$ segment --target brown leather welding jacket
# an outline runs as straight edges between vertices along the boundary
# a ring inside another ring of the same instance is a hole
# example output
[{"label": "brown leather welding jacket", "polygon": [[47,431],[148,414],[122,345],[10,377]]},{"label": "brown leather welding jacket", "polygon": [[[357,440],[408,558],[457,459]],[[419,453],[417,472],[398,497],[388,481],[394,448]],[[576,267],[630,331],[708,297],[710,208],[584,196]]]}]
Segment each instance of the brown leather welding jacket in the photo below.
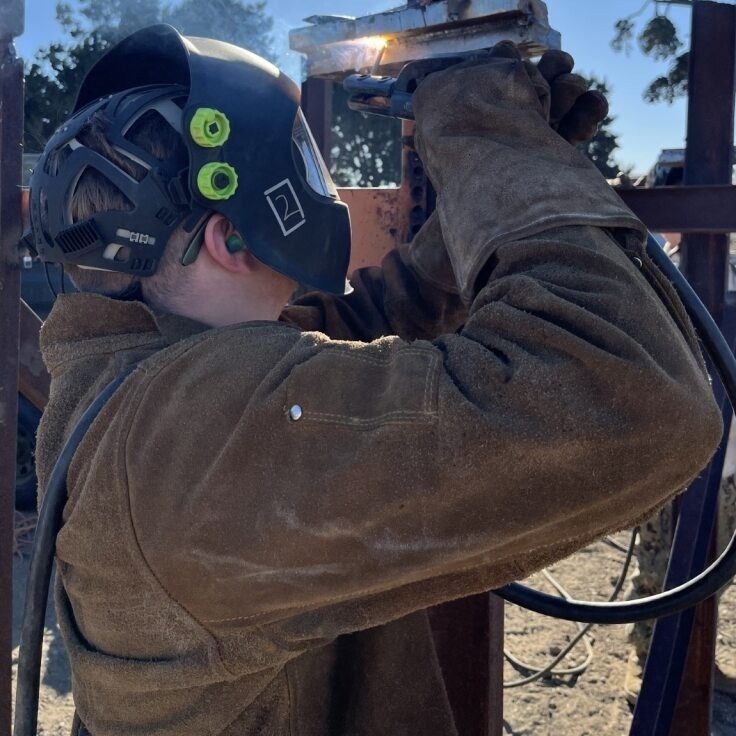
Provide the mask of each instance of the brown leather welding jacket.
[{"label": "brown leather welding jacket", "polygon": [[[538,178],[529,182],[530,162],[510,166],[511,144],[479,132],[480,99],[459,113],[425,111],[419,149],[439,189],[438,211],[412,245],[389,253],[382,266],[358,272],[350,297],[308,296],[276,322],[254,322],[213,329],[174,315],[156,314],[143,304],[89,295],[61,296],[42,330],[43,354],[53,380],[39,439],[39,473],[42,485],[73,422],[107,382],[131,361],[139,364],[95,421],[76,454],[68,476],[69,496],[57,545],[56,608],[72,666],[74,699],[80,716],[93,736],[457,736],[424,608],[517,580],[607,533],[633,525],[686,486],[707,462],[720,436],[721,425],[691,327],[669,285],[658,277],[642,248],[641,225],[570,146],[564,167],[520,144],[516,155],[537,159]],[[535,200],[551,186],[550,208],[513,207],[528,196]]]}]

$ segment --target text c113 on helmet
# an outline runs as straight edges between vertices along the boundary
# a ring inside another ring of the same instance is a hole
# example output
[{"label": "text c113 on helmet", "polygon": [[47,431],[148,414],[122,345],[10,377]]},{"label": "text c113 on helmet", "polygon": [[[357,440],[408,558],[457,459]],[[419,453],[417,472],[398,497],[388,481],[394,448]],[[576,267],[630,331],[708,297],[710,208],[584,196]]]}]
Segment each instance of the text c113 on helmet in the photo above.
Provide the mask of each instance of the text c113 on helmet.
[{"label": "text c113 on helmet", "polygon": [[[138,30],[114,47],[92,67],[81,86],[72,118],[58,129],[47,145],[31,178],[31,217],[35,247],[42,260],[146,276],[154,274],[168,238],[180,224],[190,232],[207,212],[219,212],[231,221],[252,254],[264,264],[306,286],[336,294],[349,293],[346,276],[350,254],[350,221],[347,207],[340,198],[302,112],[298,87],[271,63],[246,50],[221,41],[180,35],[173,27],[163,24]],[[89,167],[108,180],[133,204],[130,212],[102,212],[74,224],[70,204],[81,174]],[[125,138],[136,121],[153,109],[183,136],[189,161],[159,161]],[[76,135],[96,111],[110,120],[108,141],[119,152],[147,170],[140,182],[77,140]],[[192,231],[192,240],[202,235]]]}]

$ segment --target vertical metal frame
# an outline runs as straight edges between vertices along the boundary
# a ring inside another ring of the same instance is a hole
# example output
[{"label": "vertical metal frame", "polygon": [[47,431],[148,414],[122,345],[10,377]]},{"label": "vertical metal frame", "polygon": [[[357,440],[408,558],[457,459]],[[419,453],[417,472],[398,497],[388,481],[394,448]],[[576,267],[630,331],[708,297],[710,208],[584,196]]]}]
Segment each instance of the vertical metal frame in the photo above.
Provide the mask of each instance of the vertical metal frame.
[{"label": "vertical metal frame", "polygon": [[12,563],[16,446],[20,281],[17,252],[17,243],[21,234],[21,188],[23,112],[23,63],[15,54],[13,39],[22,33],[24,9],[22,0],[6,0],[0,10],[0,733],[11,734],[12,610]]},{"label": "vertical metal frame", "polygon": [[[717,613],[715,599],[709,599],[695,608],[657,621],[645,669],[643,682],[630,733],[634,736],[709,736],[711,724]],[[687,143],[684,178],[684,185],[730,185],[732,176],[734,113],[736,82],[736,6],[699,0],[693,6],[689,84]],[[705,475],[697,479],[679,502],[679,514],[665,586],[670,589],[699,573],[713,556],[712,538],[717,516],[717,504],[725,451],[724,441]],[[728,234],[694,233],[685,236],[681,247],[683,272],[719,324],[730,344],[734,345],[734,312],[726,306],[729,247]],[[723,392],[717,385],[716,394],[723,407],[724,426],[730,426],[731,408],[725,403]]]}]

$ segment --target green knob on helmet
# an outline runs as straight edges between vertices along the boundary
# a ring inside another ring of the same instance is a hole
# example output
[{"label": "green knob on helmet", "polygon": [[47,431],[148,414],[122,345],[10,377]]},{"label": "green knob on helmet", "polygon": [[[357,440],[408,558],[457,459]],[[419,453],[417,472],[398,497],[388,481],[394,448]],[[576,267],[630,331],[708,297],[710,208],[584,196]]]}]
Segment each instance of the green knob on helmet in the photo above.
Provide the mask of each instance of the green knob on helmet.
[{"label": "green knob on helmet", "polygon": [[195,112],[190,122],[189,129],[192,138],[200,147],[211,148],[222,146],[228,139],[230,134],[230,123],[226,115],[213,108],[200,107]]},{"label": "green knob on helmet", "polygon": [[197,176],[197,186],[201,194],[209,200],[226,200],[233,196],[238,187],[238,175],[234,168],[230,165],[226,163],[213,162],[203,165]]}]

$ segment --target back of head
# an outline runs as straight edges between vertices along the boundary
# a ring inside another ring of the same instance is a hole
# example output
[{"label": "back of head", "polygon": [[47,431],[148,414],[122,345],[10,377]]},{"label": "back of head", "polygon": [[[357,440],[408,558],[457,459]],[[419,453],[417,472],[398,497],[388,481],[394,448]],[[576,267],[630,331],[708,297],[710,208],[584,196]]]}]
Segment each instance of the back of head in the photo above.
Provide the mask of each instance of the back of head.
[{"label": "back of head", "polygon": [[[135,206],[116,185],[92,167],[87,167],[81,174],[71,197],[71,213],[73,223],[83,222],[102,212],[132,212]],[[144,114],[128,131],[127,136],[131,142],[161,162],[173,159],[186,160],[186,149],[183,139],[167,120],[152,109]],[[115,148],[107,136],[111,122],[102,111],[92,115],[76,136],[80,144],[98,153],[138,182],[147,174],[142,164]],[[177,282],[184,277],[178,258],[186,244],[186,233],[179,229],[172,234],[168,246],[164,251],[155,274],[145,281],[145,297],[147,302],[160,306],[170,298],[170,292]],[[133,293],[139,279],[135,275],[85,267],[67,263],[66,270],[78,290],[118,297]]]}]

